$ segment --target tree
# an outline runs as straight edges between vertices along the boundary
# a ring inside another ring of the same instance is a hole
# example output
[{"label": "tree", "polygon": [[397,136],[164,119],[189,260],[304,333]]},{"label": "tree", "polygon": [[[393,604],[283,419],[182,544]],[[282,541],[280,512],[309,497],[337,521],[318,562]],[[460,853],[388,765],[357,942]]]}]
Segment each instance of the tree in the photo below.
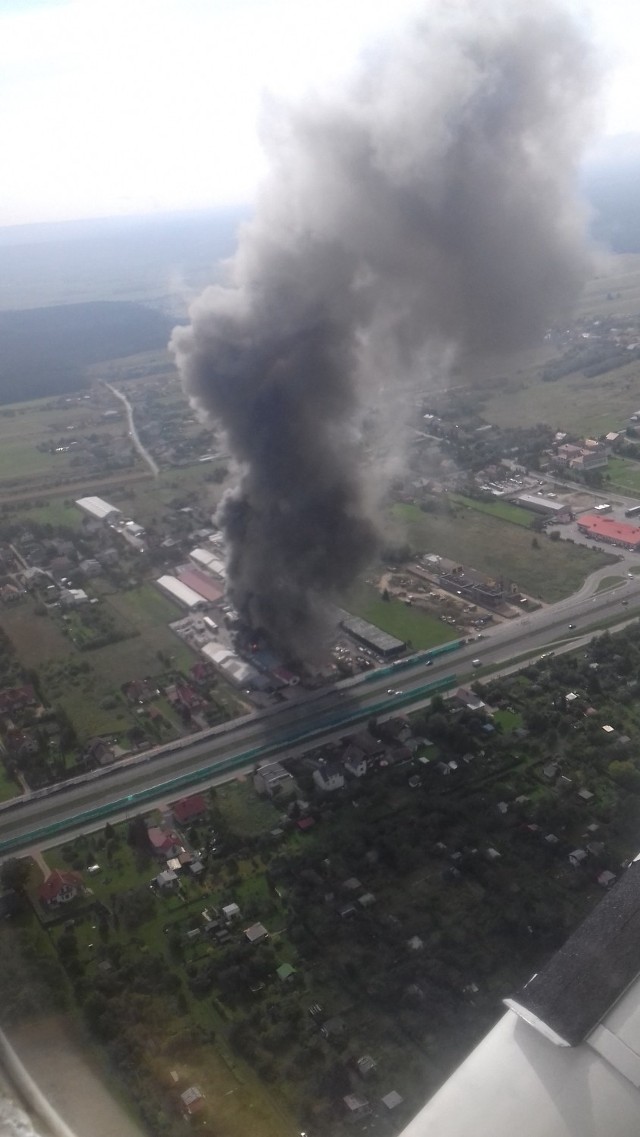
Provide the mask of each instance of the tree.
[{"label": "tree", "polygon": [[12,890],[20,894],[25,894],[31,873],[31,865],[27,859],[11,858],[0,867],[0,882],[5,890]]}]

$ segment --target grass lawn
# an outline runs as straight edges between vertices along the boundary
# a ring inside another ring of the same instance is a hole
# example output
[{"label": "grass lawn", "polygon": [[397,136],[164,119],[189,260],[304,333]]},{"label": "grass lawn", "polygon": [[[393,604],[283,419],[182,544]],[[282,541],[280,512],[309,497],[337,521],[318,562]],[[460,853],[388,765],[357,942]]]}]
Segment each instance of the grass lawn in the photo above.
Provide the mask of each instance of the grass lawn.
[{"label": "grass lawn", "polygon": [[610,480],[609,484],[620,488],[640,497],[640,464],[631,460],[617,457],[614,457],[609,460],[607,471]]},{"label": "grass lawn", "polygon": [[499,426],[525,426],[545,422],[559,429],[574,432],[579,435],[595,436],[619,428],[638,407],[638,364],[634,363],[591,379],[587,378],[579,371],[552,382],[542,381],[537,370],[495,387],[490,393],[482,409],[483,418]]},{"label": "grass lawn", "polygon": [[2,438],[0,446],[0,481],[14,481],[22,477],[26,478],[36,474],[49,473],[65,477],[68,471],[70,455],[39,451],[34,444],[14,434],[15,436]]},{"label": "grass lawn", "polygon": [[61,623],[53,617],[48,615],[40,616],[35,614],[35,602],[29,598],[25,598],[12,606],[4,606],[0,611],[0,624],[13,643],[20,663],[29,668],[37,667],[50,658],[66,656],[75,650],[63,632]]},{"label": "grass lawn", "polygon": [[39,505],[19,507],[10,510],[9,517],[12,521],[18,520],[27,524],[32,523],[56,526],[62,526],[75,529],[80,527],[83,516],[77,506],[68,503],[68,499],[52,499],[48,501],[44,501]]},{"label": "grass lawn", "polygon": [[537,534],[538,548],[532,547],[532,537],[523,527],[506,523],[498,518],[461,507],[454,517],[422,513],[418,506],[398,504],[392,508],[392,515],[416,552],[436,553],[478,570],[495,579],[505,578],[532,596],[552,603],[570,595],[579,588],[590,573],[616,560],[613,555],[561,541],[552,542],[545,534]]},{"label": "grass lawn", "polygon": [[255,836],[268,832],[279,825],[281,821],[281,814],[271,802],[258,797],[250,781],[234,780],[216,788],[215,806],[226,819],[230,826],[235,832],[244,836]]},{"label": "grass lawn", "polygon": [[530,512],[509,502],[499,500],[493,501],[481,501],[458,494],[451,494],[450,499],[479,512],[488,514],[527,528],[531,527],[533,517]]},{"label": "grass lawn", "polygon": [[16,782],[9,778],[3,765],[0,761],[0,801],[6,801],[19,795],[23,792]]},{"label": "grass lawn", "polygon": [[510,733],[522,725],[522,717],[520,713],[507,709],[496,711],[493,716],[493,720],[495,724],[501,726],[503,733]]},{"label": "grass lawn", "polygon": [[[183,609],[162,594],[153,584],[149,583],[127,591],[115,594],[110,597],[110,602],[115,609],[139,628],[155,627],[159,624],[167,624],[181,618],[184,614]],[[177,646],[181,643],[171,632],[172,643]]]},{"label": "grass lawn", "polygon": [[345,607],[353,614],[359,616],[392,635],[406,642],[411,641],[414,648],[421,649],[435,646],[457,638],[459,634],[457,630],[415,607],[406,605],[401,601],[393,598],[388,601],[383,600],[376,589],[364,584],[353,590],[345,601]]},{"label": "grass lawn", "polygon": [[615,586],[624,582],[625,578],[620,576],[612,575],[603,578],[599,583],[596,591],[600,592],[608,590]]}]

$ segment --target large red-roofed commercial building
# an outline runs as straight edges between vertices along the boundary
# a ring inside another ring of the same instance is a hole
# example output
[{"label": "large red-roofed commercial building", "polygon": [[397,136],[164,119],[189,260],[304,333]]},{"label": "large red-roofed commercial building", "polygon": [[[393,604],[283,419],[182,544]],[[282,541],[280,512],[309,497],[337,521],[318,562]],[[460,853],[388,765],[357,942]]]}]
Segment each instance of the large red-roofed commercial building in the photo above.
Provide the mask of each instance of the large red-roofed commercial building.
[{"label": "large red-roofed commercial building", "polygon": [[597,516],[590,513],[579,518],[578,523],[578,528],[583,534],[593,537],[594,539],[624,547],[636,551],[640,550],[640,527],[605,516]]},{"label": "large red-roofed commercial building", "polygon": [[177,577],[180,582],[193,590],[210,603],[215,603],[221,599],[224,595],[224,585],[215,581],[210,577],[196,569],[185,569],[178,573]]}]

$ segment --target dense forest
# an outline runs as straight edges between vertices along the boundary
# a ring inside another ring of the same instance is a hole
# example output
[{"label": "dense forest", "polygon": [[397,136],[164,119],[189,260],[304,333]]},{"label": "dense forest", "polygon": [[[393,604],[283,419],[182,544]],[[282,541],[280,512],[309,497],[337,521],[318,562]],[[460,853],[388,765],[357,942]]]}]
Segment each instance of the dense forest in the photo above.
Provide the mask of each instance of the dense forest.
[{"label": "dense forest", "polygon": [[92,364],[166,346],[174,321],[161,312],[132,302],[92,302],[26,310],[0,312],[0,403],[8,403],[46,396],[79,389],[87,385],[86,368]]}]

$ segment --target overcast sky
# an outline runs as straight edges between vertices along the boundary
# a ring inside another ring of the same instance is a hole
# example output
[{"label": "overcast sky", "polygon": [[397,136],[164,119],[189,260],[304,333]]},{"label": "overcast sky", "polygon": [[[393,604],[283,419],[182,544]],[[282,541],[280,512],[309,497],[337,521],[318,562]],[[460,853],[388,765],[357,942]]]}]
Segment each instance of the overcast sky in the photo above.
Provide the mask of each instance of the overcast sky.
[{"label": "overcast sky", "polygon": [[[0,0],[0,225],[223,205],[251,201],[263,164],[256,130],[265,91],[291,99],[340,81],[361,51],[409,12],[422,6],[414,0],[227,0]],[[640,132],[640,0],[571,0],[590,20],[611,70],[603,103],[603,132]]]}]

